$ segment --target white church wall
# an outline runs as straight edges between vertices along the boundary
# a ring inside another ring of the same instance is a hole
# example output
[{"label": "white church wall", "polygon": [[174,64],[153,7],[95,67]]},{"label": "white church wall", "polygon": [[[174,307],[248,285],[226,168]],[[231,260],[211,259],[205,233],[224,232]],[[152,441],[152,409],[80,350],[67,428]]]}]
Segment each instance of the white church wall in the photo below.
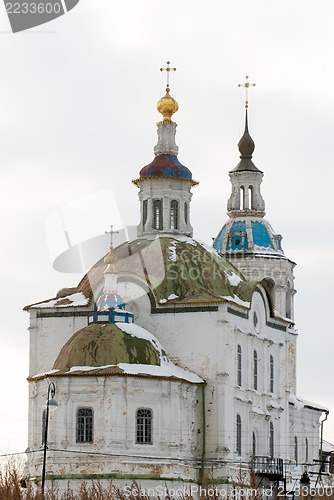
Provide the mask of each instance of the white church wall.
[{"label": "white church wall", "polygon": [[[201,459],[202,391],[200,386],[178,381],[125,377],[60,377],[52,379],[56,386],[57,411],[50,413],[48,440],[49,448],[60,450],[56,453],[48,453],[48,466],[54,475],[61,476],[72,474],[91,474],[152,475],[175,474],[188,479],[196,476],[194,462]],[[45,379],[30,383],[31,402],[29,423],[30,447],[35,450],[41,449],[42,441],[42,415],[45,404],[48,381]],[[92,443],[76,443],[76,411],[82,407],[88,407],[93,409],[94,426]],[[153,414],[152,427],[152,444],[136,444],[136,411],[140,408],[150,408]],[[33,455],[28,464],[29,474],[34,477],[40,475],[41,452]]]},{"label": "white church wall", "polygon": [[62,347],[71,337],[74,333],[87,325],[87,316],[60,316],[61,312],[72,313],[78,310],[77,308],[55,309],[50,308],[46,311],[48,315],[56,313],[58,316],[40,317],[37,315],[46,313],[45,309],[34,309],[30,310],[30,325],[29,329],[30,335],[30,353],[29,376],[33,376],[40,373],[45,373],[51,369]]}]

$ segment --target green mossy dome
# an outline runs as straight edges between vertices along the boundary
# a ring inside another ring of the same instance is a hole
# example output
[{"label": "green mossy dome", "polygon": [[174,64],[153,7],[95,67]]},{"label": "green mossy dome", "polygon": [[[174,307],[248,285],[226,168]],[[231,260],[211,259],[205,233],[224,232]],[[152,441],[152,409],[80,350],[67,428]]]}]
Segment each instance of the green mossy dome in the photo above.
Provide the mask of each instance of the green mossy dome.
[{"label": "green mossy dome", "polygon": [[[67,372],[74,367],[102,367],[108,365],[117,365],[121,363],[156,365],[160,365],[161,359],[161,351],[157,343],[156,347],[153,340],[125,332],[115,324],[91,324],[75,333],[66,343],[61,350],[54,364],[53,369],[56,369],[63,373]],[[130,325],[135,328],[137,325]]]}]

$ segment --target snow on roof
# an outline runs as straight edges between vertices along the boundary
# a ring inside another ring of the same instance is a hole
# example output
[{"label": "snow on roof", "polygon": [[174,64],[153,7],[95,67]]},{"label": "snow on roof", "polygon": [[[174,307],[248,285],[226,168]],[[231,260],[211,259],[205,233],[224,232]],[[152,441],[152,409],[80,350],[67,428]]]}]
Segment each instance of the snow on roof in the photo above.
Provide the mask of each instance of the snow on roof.
[{"label": "snow on roof", "polygon": [[261,246],[254,244],[254,249],[253,247],[254,252],[258,252],[262,254],[264,253],[277,254],[275,255],[280,254],[280,258],[285,255],[284,254],[283,251],[278,249],[277,250],[275,249],[274,248]]},{"label": "snow on roof", "polygon": [[230,296],[222,296],[226,301],[231,302],[244,307],[249,308],[250,306],[250,302],[246,301],[245,301],[241,299],[236,295],[234,297]]},{"label": "snow on roof", "polygon": [[128,374],[138,375],[142,374],[160,377],[169,377],[181,379],[194,383],[203,383],[203,379],[194,373],[176,366],[172,361],[163,361],[162,359],[161,365],[146,365],[134,364],[120,363],[118,367]]},{"label": "snow on roof", "polygon": [[[160,364],[125,363],[121,362],[117,364],[112,364],[97,366],[80,366],[76,365],[71,367],[68,371],[64,372],[57,369],[35,375],[30,379],[37,379],[44,378],[50,375],[65,376],[72,373],[96,371],[100,371],[104,370],[106,374],[110,368],[109,372],[121,375],[123,374],[140,376],[140,375],[157,377],[182,379],[191,383],[200,384],[204,382],[203,379],[196,374],[177,366],[169,360],[160,342],[149,332],[143,328],[133,323],[116,323],[117,327],[124,332],[134,337],[145,340],[151,343],[158,352],[160,359]],[[116,367],[122,372],[113,371]]]},{"label": "snow on roof", "polygon": [[227,277],[229,281],[232,286],[238,286],[238,284],[242,281],[241,277],[236,274],[237,273],[231,272],[231,275],[228,271],[227,273]]},{"label": "snow on roof", "polygon": [[297,411],[299,411],[304,408],[307,407],[313,408],[320,411],[329,412],[328,408],[319,405],[315,403],[310,402],[294,394],[290,393],[289,398],[289,403],[293,404],[295,407]]},{"label": "snow on roof", "polygon": [[118,375],[123,373],[127,375],[148,376],[166,378],[174,378],[184,380],[191,383],[200,384],[204,383],[203,379],[196,374],[175,365],[172,361],[162,358],[161,365],[132,364],[128,363],[120,363],[116,365],[90,366],[72,366],[68,372],[62,373],[58,370],[51,370],[47,372],[38,374],[30,378],[33,380],[43,378],[57,374],[61,376],[65,376],[72,373],[79,373],[77,372],[87,373],[91,371],[95,372],[105,370],[109,368],[118,368],[123,372]]},{"label": "snow on roof", "polygon": [[161,344],[154,335],[153,335],[145,329],[133,323],[116,322],[117,327],[121,330],[130,335],[134,337],[140,338],[151,342],[158,351],[161,359],[166,358],[165,352]]},{"label": "snow on roof", "polygon": [[66,296],[52,299],[48,300],[44,302],[35,304],[30,307],[33,308],[45,308],[64,307],[68,307],[87,306],[89,302],[89,298],[87,298],[82,292],[78,292]]}]

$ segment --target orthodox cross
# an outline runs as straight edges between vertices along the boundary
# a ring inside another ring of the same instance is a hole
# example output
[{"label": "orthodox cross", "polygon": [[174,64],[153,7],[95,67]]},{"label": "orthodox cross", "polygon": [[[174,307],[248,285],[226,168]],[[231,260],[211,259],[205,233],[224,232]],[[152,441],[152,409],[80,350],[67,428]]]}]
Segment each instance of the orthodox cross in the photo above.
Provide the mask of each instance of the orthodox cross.
[{"label": "orthodox cross", "polygon": [[160,71],[166,71],[167,75],[167,87],[169,90],[169,75],[170,71],[176,71],[176,68],[170,68],[170,61],[167,61],[167,67],[165,68],[160,68]]},{"label": "orthodox cross", "polygon": [[110,234],[110,250],[114,249],[113,248],[113,236],[114,234],[118,234],[120,232],[118,231],[114,231],[113,229],[113,225],[110,226],[110,231],[105,231],[105,234]]},{"label": "orthodox cross", "polygon": [[247,110],[248,106],[248,90],[250,86],[255,87],[256,85],[255,83],[251,84],[249,83],[248,78],[250,78],[246,75],[245,79],[246,79],[245,83],[241,84],[238,84],[238,87],[244,87],[245,89],[245,107]]}]

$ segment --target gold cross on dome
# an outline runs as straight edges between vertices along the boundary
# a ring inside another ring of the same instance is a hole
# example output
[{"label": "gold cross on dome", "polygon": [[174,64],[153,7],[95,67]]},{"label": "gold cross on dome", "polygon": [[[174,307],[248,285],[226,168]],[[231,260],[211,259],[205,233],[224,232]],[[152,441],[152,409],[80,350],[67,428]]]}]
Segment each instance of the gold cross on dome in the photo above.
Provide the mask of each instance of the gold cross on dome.
[{"label": "gold cross on dome", "polygon": [[244,87],[245,89],[245,107],[247,110],[248,106],[248,91],[249,87],[255,87],[256,85],[255,83],[251,84],[250,84],[248,80],[249,78],[246,74],[245,81],[246,79],[245,83],[241,84],[238,84],[238,87]]},{"label": "gold cross on dome", "polygon": [[167,89],[169,89],[169,75],[170,71],[176,71],[176,68],[170,68],[170,61],[167,61],[167,67],[165,68],[160,68],[160,71],[166,71],[167,75]]},{"label": "gold cross on dome", "polygon": [[105,234],[110,234],[110,250],[114,249],[113,248],[113,236],[114,234],[118,234],[120,232],[118,231],[114,231],[113,229],[113,225],[110,226],[110,231],[105,231]]}]

